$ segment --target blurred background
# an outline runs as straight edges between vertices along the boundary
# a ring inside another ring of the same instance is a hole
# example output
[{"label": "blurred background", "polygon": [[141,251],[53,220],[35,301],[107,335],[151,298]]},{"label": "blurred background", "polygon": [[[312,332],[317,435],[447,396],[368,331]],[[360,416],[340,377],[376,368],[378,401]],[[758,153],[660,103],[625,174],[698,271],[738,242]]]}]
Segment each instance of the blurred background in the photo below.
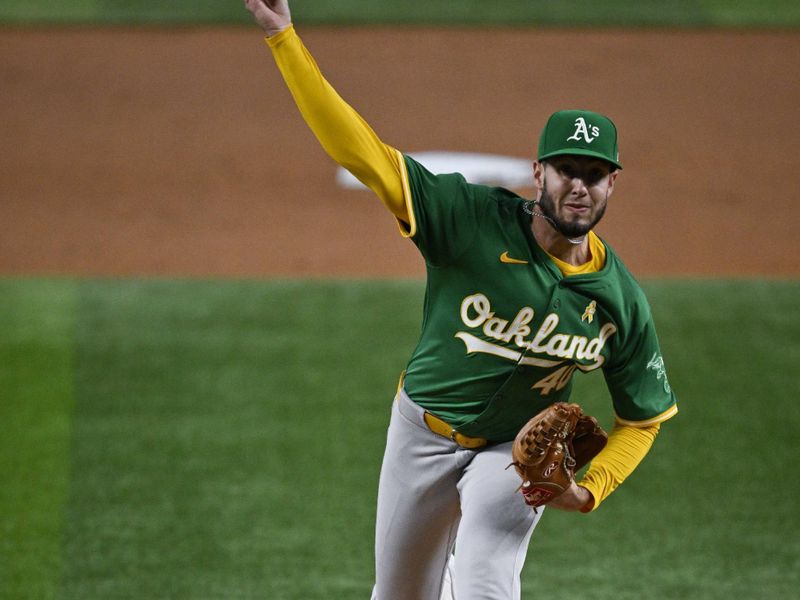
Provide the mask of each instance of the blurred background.
[{"label": "blurred background", "polygon": [[[372,194],[346,186],[295,110],[261,35],[240,2],[81,0],[58,3],[6,0],[0,3],[0,386],[0,598],[366,598],[371,590],[373,527],[377,481],[391,395],[419,334],[425,265]],[[780,1],[618,2],[389,2],[296,0],[291,6],[296,28],[329,80],[388,143],[416,155],[522,168],[509,176],[498,166],[496,183],[529,195],[524,175],[546,116],[560,108],[587,108],[611,115],[619,129],[623,171],[599,233],[617,250],[649,295],[679,410],[636,473],[591,516],[549,512],[533,536],[523,577],[523,597],[566,590],[592,598],[788,598],[800,584],[799,484],[781,477],[799,459],[800,261],[794,242],[800,221],[795,112],[800,96],[800,4]],[[577,377],[574,398],[609,427],[614,417],[601,375]]]}]

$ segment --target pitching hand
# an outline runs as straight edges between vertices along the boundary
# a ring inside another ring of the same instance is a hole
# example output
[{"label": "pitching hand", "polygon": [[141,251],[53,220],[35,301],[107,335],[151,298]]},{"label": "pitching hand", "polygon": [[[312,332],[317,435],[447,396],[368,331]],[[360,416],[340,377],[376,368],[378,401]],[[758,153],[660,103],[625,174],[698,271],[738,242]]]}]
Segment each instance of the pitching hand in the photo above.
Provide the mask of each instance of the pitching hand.
[{"label": "pitching hand", "polygon": [[273,36],[291,26],[291,17],[288,5],[288,0],[245,0],[245,6],[269,37]]}]

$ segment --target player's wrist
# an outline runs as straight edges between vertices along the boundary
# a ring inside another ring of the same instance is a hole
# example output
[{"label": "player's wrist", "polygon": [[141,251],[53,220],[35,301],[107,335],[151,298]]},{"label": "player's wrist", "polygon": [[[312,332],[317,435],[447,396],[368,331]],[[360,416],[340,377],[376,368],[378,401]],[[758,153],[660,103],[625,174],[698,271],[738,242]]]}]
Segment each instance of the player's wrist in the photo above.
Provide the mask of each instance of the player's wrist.
[{"label": "player's wrist", "polygon": [[292,22],[290,21],[285,23],[271,27],[265,27],[266,38],[270,38],[276,36],[292,27]]},{"label": "player's wrist", "polygon": [[592,511],[595,505],[595,499],[591,491],[582,485],[578,485],[579,494],[581,499],[581,503],[579,511],[583,513],[587,513]]}]

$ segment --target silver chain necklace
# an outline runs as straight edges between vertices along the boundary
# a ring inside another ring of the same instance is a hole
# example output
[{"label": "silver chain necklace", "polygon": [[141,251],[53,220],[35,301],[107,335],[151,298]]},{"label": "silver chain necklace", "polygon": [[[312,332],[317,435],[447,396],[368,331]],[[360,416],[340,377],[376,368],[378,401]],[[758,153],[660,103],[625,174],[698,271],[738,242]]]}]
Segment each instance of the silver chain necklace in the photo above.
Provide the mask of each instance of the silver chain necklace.
[{"label": "silver chain necklace", "polygon": [[[554,220],[533,208],[538,202],[537,200],[526,200],[523,204],[523,209],[527,214],[545,219],[551,224],[556,231],[561,232],[554,222]],[[585,235],[578,238],[571,238],[564,236],[568,242],[574,245],[579,245],[583,243],[587,236]]]}]

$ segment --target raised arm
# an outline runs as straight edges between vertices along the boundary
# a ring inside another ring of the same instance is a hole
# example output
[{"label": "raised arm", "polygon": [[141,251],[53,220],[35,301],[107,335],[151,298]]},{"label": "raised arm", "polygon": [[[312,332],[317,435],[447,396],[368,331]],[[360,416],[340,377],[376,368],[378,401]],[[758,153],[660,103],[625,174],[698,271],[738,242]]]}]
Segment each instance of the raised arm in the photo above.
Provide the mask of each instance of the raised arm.
[{"label": "raised arm", "polygon": [[293,29],[287,0],[245,0],[246,7],[267,34],[267,42],[288,87],[303,117],[328,154],[378,195],[394,216],[405,224],[410,222],[404,189],[404,164],[401,152],[381,141],[367,123],[338,94],[322,75],[314,60]]}]

